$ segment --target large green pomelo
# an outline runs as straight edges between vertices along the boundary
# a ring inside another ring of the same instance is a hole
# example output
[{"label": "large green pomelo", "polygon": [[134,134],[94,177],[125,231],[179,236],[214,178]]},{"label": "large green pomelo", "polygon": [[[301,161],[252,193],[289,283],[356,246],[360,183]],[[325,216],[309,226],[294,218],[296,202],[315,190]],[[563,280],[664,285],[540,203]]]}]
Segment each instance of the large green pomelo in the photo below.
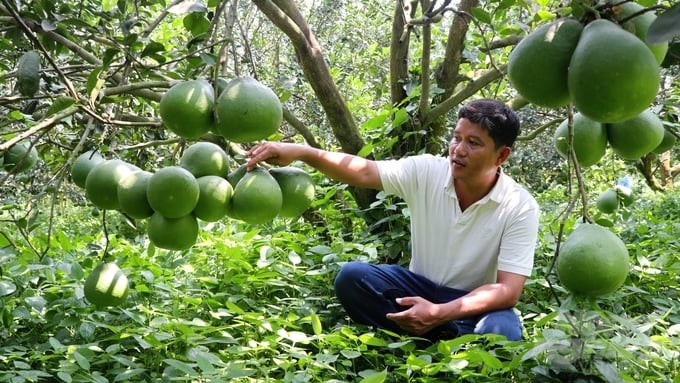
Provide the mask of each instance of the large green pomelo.
[{"label": "large green pomelo", "polygon": [[202,141],[194,143],[187,148],[182,155],[179,162],[180,166],[188,170],[197,178],[208,175],[213,175],[223,177],[227,175],[229,164],[229,160],[226,152],[218,145],[211,142]]},{"label": "large green pomelo", "polygon": [[200,191],[198,203],[192,212],[198,219],[209,222],[213,222],[217,221],[225,216],[233,195],[233,188],[227,180],[221,177],[213,175],[206,175],[197,179]]},{"label": "large green pomelo", "polygon": [[612,188],[611,188],[601,192],[596,200],[596,205],[597,209],[603,213],[608,214],[615,212],[618,208],[619,204],[619,200],[618,193]]},{"label": "large green pomelo", "polygon": [[79,155],[73,163],[71,170],[71,178],[74,184],[81,188],[84,188],[87,176],[94,166],[105,160],[98,151],[89,150]]},{"label": "large green pomelo", "polygon": [[667,129],[664,129],[664,136],[661,143],[654,149],[651,151],[657,154],[661,154],[673,148],[677,139],[677,137]]},{"label": "large green pomelo", "polygon": [[30,146],[30,143],[26,142],[18,142],[6,151],[3,156],[3,166],[6,171],[13,174],[20,173],[28,170],[34,166],[37,163],[39,156],[35,146]]},{"label": "large green pomelo", "polygon": [[580,224],[567,238],[561,247],[558,255],[556,268],[559,279],[562,285],[576,295],[597,296],[614,292],[622,286],[627,277],[629,269],[629,257],[627,248],[621,239],[612,232],[601,226],[594,224]]},{"label": "large green pomelo", "polygon": [[268,222],[274,219],[280,212],[282,205],[282,194],[280,186],[271,174],[264,168],[257,167],[244,175],[234,189],[234,193],[231,200],[230,214],[245,222],[253,224],[260,224]]},{"label": "large green pomelo", "polygon": [[247,168],[245,164],[240,166],[232,171],[228,173],[226,178],[231,185],[235,188],[238,183],[243,176],[247,173]]},{"label": "large green pomelo", "polygon": [[205,134],[214,127],[214,116],[213,116],[215,100],[213,87],[205,80],[190,80],[178,83],[172,86],[162,97],[160,101],[160,115],[164,125],[170,130],[179,136],[191,139],[197,138]]},{"label": "large green pomelo", "polygon": [[649,27],[657,17],[654,12],[648,11],[638,14],[646,8],[634,2],[625,2],[616,5],[612,8],[617,20],[623,20],[635,14],[637,15],[622,24],[622,28],[634,34],[643,42],[647,45],[654,55],[659,66],[663,62],[668,50],[668,41],[656,44],[651,44],[647,43],[647,34]]},{"label": "large green pomelo", "polygon": [[610,146],[618,156],[626,160],[635,160],[649,153],[653,150],[662,142],[664,134],[664,129],[663,124],[657,115],[648,109],[644,111],[634,118],[621,122],[607,125],[607,134]]},{"label": "large green pomelo", "polygon": [[100,308],[112,306],[118,306],[125,302],[129,289],[127,276],[123,272],[116,263],[111,262],[109,263],[101,263],[90,273],[85,282],[83,289],[85,297],[89,302]]},{"label": "large green pomelo", "polygon": [[270,169],[270,174],[275,178],[281,188],[282,196],[282,206],[278,216],[285,217],[297,217],[309,208],[314,199],[315,193],[315,187],[311,176],[302,169],[290,166],[276,168]]},{"label": "large green pomelo", "polygon": [[522,97],[536,105],[548,107],[560,107],[568,104],[570,100],[567,82],[568,68],[573,52],[576,47],[583,28],[582,24],[575,20],[566,18],[556,20],[541,26],[522,39],[509,56],[507,73],[513,86]]},{"label": "large green pomelo", "polygon": [[656,59],[648,47],[634,35],[622,29],[617,25],[605,19],[599,19],[592,22],[585,27],[571,59],[568,75],[568,84],[571,100],[580,113],[593,120],[604,123],[621,122],[634,117],[646,109],[656,97],[659,88],[660,72]]},{"label": "large green pomelo", "polygon": [[[573,115],[573,146],[578,163],[583,167],[588,167],[597,163],[604,155],[606,151],[607,141],[607,135],[605,127],[600,123],[587,118],[579,113]],[[568,120],[564,120],[557,128],[554,135],[554,145],[559,154],[564,158],[568,158],[569,149],[568,136]]]},{"label": "large green pomelo", "polygon": [[87,176],[85,184],[85,189],[86,197],[96,206],[101,209],[108,210],[116,210],[120,208],[120,204],[118,198],[118,185],[126,176],[135,171],[139,170],[139,168],[127,162],[117,159],[111,159],[100,162],[91,169]]},{"label": "large green pomelo", "polygon": [[152,173],[142,170],[137,170],[122,178],[118,185],[117,192],[120,210],[135,219],[144,219],[150,217],[154,212],[149,203],[147,197],[147,190],[148,182],[152,175]]},{"label": "large green pomelo", "polygon": [[167,166],[158,170],[150,177],[147,187],[147,198],[150,205],[154,211],[159,213],[168,218],[177,218],[185,216],[191,213],[194,209],[198,201],[200,192],[198,182],[191,172],[179,166]]},{"label": "large green pomelo", "polygon": [[184,250],[189,248],[194,245],[198,237],[199,228],[197,218],[192,214],[177,218],[168,218],[157,212],[155,212],[149,219],[147,225],[147,233],[150,241],[157,247],[169,250]]},{"label": "large green pomelo", "polygon": [[265,139],[279,128],[283,117],[282,105],[278,97],[271,89],[251,77],[240,77],[230,81],[226,87],[219,96],[216,103],[215,111],[216,121],[215,132],[228,140],[239,143],[245,143]]}]

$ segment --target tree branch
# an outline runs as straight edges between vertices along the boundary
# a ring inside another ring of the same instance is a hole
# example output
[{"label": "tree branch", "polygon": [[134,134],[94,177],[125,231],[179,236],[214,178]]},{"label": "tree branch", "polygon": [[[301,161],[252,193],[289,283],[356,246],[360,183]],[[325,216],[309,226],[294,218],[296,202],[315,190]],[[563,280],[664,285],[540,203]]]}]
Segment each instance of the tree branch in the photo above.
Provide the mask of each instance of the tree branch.
[{"label": "tree branch", "polygon": [[458,92],[452,95],[434,107],[423,122],[423,126],[426,126],[436,119],[442,116],[455,106],[459,104],[466,99],[472,96],[485,86],[498,79],[501,78],[507,66],[503,65],[497,69],[493,68],[488,70],[482,75],[468,84],[467,86]]},{"label": "tree branch", "polygon": [[321,148],[321,146],[316,140],[314,136],[309,129],[305,126],[303,122],[296,117],[289,109],[284,107],[283,110],[283,117],[296,131],[302,135],[308,145],[317,148]]},{"label": "tree branch", "polygon": [[20,141],[42,130],[49,128],[63,119],[76,113],[80,107],[76,105],[73,105],[55,114],[35,125],[29,129],[22,132],[0,145],[0,153],[5,151]]}]

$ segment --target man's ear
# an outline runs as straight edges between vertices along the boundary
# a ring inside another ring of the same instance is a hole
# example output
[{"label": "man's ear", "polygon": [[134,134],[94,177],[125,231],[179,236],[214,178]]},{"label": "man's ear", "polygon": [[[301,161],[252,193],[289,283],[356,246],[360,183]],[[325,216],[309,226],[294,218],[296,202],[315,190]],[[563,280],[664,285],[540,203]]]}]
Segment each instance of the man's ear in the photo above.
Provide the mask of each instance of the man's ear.
[{"label": "man's ear", "polygon": [[501,165],[508,159],[510,154],[512,150],[510,147],[504,145],[499,151],[498,153],[498,157],[496,163],[497,167]]}]

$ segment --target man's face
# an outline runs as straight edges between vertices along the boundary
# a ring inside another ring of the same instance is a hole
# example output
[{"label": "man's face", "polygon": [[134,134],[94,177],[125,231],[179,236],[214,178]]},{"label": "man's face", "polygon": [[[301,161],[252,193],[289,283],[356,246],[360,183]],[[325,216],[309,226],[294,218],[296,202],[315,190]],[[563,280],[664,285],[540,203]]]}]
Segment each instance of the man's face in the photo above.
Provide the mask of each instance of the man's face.
[{"label": "man's face", "polygon": [[495,176],[498,168],[507,158],[510,152],[510,148],[504,145],[497,149],[493,139],[486,130],[478,124],[473,123],[464,118],[459,120],[455,129],[449,148],[449,157],[453,179],[466,180],[482,179],[485,177]]}]

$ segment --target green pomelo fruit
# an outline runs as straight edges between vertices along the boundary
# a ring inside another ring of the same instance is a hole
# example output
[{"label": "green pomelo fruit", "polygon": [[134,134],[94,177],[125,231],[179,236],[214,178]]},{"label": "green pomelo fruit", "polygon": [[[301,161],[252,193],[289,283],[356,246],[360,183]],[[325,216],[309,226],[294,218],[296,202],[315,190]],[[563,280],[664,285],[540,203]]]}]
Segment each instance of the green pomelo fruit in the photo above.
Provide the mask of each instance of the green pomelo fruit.
[{"label": "green pomelo fruit", "polygon": [[663,124],[657,115],[648,109],[644,111],[637,116],[623,122],[607,124],[607,133],[609,144],[617,155],[623,159],[628,160],[635,160],[649,153],[653,150],[662,142],[664,134],[664,129]]},{"label": "green pomelo fruit", "polygon": [[101,263],[93,270],[87,278],[84,284],[84,294],[86,299],[91,303],[100,308],[112,306],[118,306],[125,302],[129,291],[128,280],[126,276],[116,263]]},{"label": "green pomelo fruit", "polygon": [[[601,123],[591,120],[579,113],[575,113],[573,119],[573,145],[576,157],[580,166],[584,167],[588,167],[597,163],[604,155],[606,151],[607,141],[607,136],[606,129]],[[557,128],[554,135],[554,145],[559,154],[564,158],[568,158],[569,149],[568,134],[568,120],[564,120]]]},{"label": "green pomelo fruit", "polygon": [[228,172],[229,162],[227,154],[220,146],[210,142],[197,142],[188,147],[184,152],[179,162],[180,166],[188,170],[197,178],[208,175],[214,175],[224,177]]},{"label": "green pomelo fruit", "polygon": [[596,206],[599,211],[606,214],[610,214],[614,212],[618,209],[619,203],[618,193],[613,189],[608,189],[601,193],[598,197],[596,201]]},{"label": "green pomelo fruit", "polygon": [[198,202],[192,213],[199,219],[204,221],[213,222],[217,221],[225,216],[233,195],[233,189],[230,183],[225,179],[221,177],[212,175],[207,175],[197,179],[200,192]]},{"label": "green pomelo fruit", "polygon": [[19,142],[6,151],[3,156],[3,166],[6,171],[12,174],[22,173],[32,168],[37,162],[39,157],[35,146],[30,147],[30,143],[26,142]]},{"label": "green pomelo fruit", "polygon": [[157,247],[169,250],[184,250],[189,248],[194,245],[197,239],[199,229],[197,219],[191,214],[177,218],[169,218],[165,217],[156,211],[148,220],[147,229],[147,233],[150,241]]},{"label": "green pomelo fruit", "polygon": [[282,204],[281,209],[278,215],[282,217],[297,217],[310,207],[315,197],[315,187],[311,176],[302,169],[290,166],[285,167],[271,169],[270,173],[278,183],[282,194]]},{"label": "green pomelo fruit", "polygon": [[148,181],[147,190],[147,200],[154,211],[159,213],[168,218],[179,218],[190,214],[194,209],[198,201],[200,192],[198,183],[195,177],[187,170],[179,166],[169,166],[160,169],[154,173]]},{"label": "green pomelo fruit", "polygon": [[558,107],[566,105],[570,102],[567,80],[568,69],[571,57],[576,46],[583,28],[582,24],[573,19],[559,19],[541,26],[522,39],[509,56],[507,72],[512,85],[523,98],[536,105],[548,107]]},{"label": "green pomelo fruit", "polygon": [[661,154],[673,148],[677,139],[676,136],[667,129],[664,129],[664,135],[662,140],[660,144],[654,149],[651,151],[657,154]]},{"label": "green pomelo fruit", "polygon": [[233,142],[244,143],[265,139],[279,128],[283,118],[282,106],[278,97],[271,89],[251,77],[242,77],[231,80],[218,98],[216,104],[216,121],[215,132]]},{"label": "green pomelo fruit", "polygon": [[266,169],[257,167],[243,176],[234,189],[234,193],[232,197],[230,211],[239,219],[252,224],[260,224],[268,222],[272,220],[279,214],[282,204],[282,194],[281,189],[276,180]]},{"label": "green pomelo fruit", "polygon": [[94,166],[106,160],[96,151],[86,151],[77,157],[71,168],[71,178],[74,184],[81,188],[84,188],[87,176]]},{"label": "green pomelo fruit", "polygon": [[190,80],[175,84],[163,95],[160,101],[160,116],[165,126],[174,133],[182,137],[193,139],[200,137],[209,131],[214,127],[214,120],[213,116],[215,100],[213,88],[206,80]]},{"label": "green pomelo fruit", "polygon": [[627,248],[620,238],[610,231],[601,226],[593,224],[581,224],[569,235],[560,249],[556,267],[558,276],[562,285],[576,295],[597,296],[614,292],[622,286],[627,277],[629,269],[629,257]]},{"label": "green pomelo fruit", "polygon": [[40,78],[40,71],[41,67],[40,56],[36,51],[26,51],[20,58],[17,65],[16,75],[17,81],[17,89],[22,96],[31,97],[39,90]]},{"label": "green pomelo fruit", "polygon": [[120,204],[118,198],[118,185],[122,179],[134,171],[139,170],[137,167],[119,159],[110,159],[101,162],[93,167],[87,176],[85,186],[86,197],[97,207],[104,210],[116,210],[120,208]]},{"label": "green pomelo fruit", "polygon": [[[657,17],[654,12],[648,11],[637,15],[622,24],[622,28],[636,35],[641,41],[647,45],[655,57],[659,65],[663,62],[668,50],[668,41],[662,43],[654,44],[647,43],[647,34],[649,27]],[[642,6],[634,2],[625,2],[615,5],[612,9],[617,20],[622,20],[646,9]]]},{"label": "green pomelo fruit", "polygon": [[247,173],[247,170],[246,165],[241,165],[236,169],[229,173],[228,174],[226,178],[232,186],[233,187],[235,188],[238,183],[243,176]]},{"label": "green pomelo fruit", "polygon": [[568,75],[568,84],[571,100],[580,113],[593,120],[604,123],[620,122],[633,118],[647,108],[655,98],[659,88],[660,71],[655,58],[649,49],[640,39],[608,20],[599,19],[592,22],[585,27],[571,59]]},{"label": "green pomelo fruit", "polygon": [[133,172],[122,178],[118,185],[117,193],[121,211],[133,218],[138,219],[142,219],[150,217],[154,212],[147,199],[147,190],[148,182],[153,173],[141,170]]}]

